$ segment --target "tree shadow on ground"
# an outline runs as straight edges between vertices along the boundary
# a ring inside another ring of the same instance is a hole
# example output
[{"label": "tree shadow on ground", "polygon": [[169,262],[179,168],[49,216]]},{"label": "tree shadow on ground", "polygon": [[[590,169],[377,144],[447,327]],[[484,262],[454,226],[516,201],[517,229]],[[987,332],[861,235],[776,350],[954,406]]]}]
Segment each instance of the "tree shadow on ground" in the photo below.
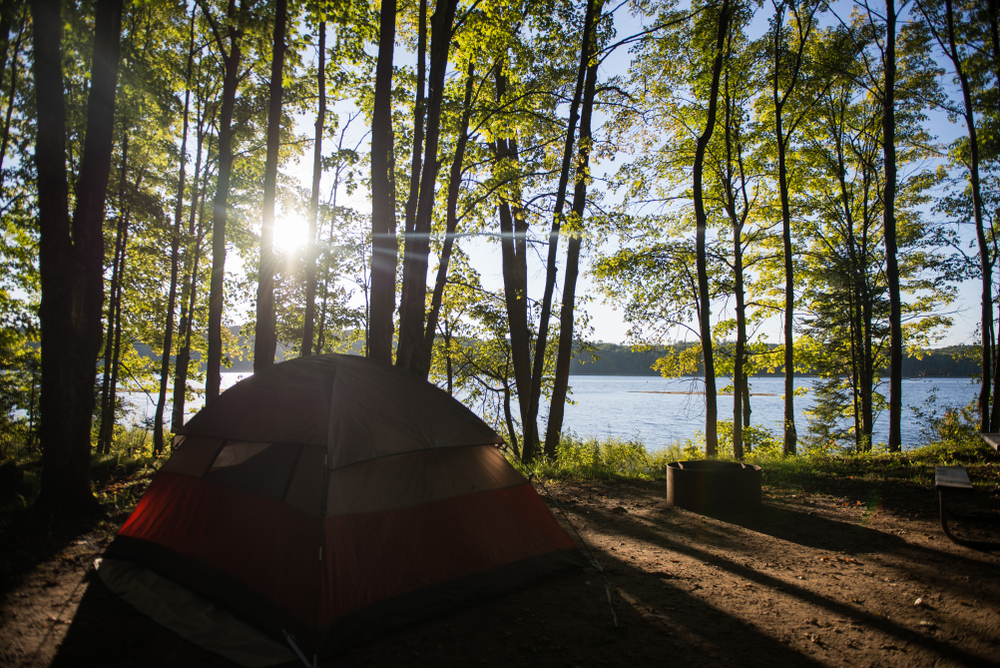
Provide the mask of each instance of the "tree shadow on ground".
[{"label": "tree shadow on ground", "polygon": [[[21,583],[26,575],[51,559],[77,540],[91,540],[87,536],[108,518],[100,512],[62,518],[55,518],[33,506],[16,512],[6,524],[0,528],[0,542],[4,547],[0,556],[0,600]],[[95,545],[94,552],[99,551]]]},{"label": "tree shadow on ground", "polygon": [[[815,608],[824,610],[829,616],[851,620],[869,629],[874,629],[900,641],[919,645],[941,658],[967,666],[992,665],[996,664],[967,651],[957,644],[933,637],[915,635],[912,628],[897,623],[887,617],[795,584],[738,561],[743,556],[751,556],[742,545],[737,527],[821,551],[889,556],[887,567],[898,570],[900,577],[932,580],[942,568],[1000,579],[1000,564],[982,561],[975,553],[967,556],[911,543],[895,535],[856,524],[827,519],[816,514],[765,503],[759,510],[703,515],[670,509],[654,522],[656,529],[646,534],[644,540],[654,542],[658,547],[689,557],[710,567],[719,569],[767,590],[779,591]],[[970,601],[988,594],[981,587],[979,578],[970,577],[965,584],[954,584],[946,591],[956,599]],[[599,516],[593,520],[614,524],[620,520],[611,511],[590,508],[590,514]],[[629,574],[642,574],[634,565],[625,563],[619,567]],[[703,522],[706,517],[717,522]]]}]

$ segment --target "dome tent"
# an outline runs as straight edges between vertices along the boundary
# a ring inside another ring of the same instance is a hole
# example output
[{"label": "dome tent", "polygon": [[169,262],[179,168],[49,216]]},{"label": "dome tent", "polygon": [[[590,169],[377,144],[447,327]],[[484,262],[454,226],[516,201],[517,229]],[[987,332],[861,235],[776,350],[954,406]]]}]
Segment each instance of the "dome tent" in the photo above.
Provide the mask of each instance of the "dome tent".
[{"label": "dome tent", "polygon": [[462,404],[411,373],[361,357],[329,355],[302,358],[276,365],[235,385],[194,417],[175,437],[173,454],[160,470],[109,548],[99,571],[105,583],[136,607],[199,644],[247,665],[267,665],[292,659],[288,646],[303,656],[325,657],[399,626],[515,588],[541,576],[587,563],[527,480],[506,461],[498,448],[503,440]]}]

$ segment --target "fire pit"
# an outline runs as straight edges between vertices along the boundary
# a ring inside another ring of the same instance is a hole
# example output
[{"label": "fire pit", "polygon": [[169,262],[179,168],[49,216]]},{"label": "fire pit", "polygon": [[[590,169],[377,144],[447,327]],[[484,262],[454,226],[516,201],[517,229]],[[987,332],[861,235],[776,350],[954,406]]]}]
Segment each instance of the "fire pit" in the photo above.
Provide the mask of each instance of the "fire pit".
[{"label": "fire pit", "polygon": [[712,512],[732,512],[761,506],[761,466],[732,462],[705,460],[671,462],[667,466],[667,504],[701,513]]}]

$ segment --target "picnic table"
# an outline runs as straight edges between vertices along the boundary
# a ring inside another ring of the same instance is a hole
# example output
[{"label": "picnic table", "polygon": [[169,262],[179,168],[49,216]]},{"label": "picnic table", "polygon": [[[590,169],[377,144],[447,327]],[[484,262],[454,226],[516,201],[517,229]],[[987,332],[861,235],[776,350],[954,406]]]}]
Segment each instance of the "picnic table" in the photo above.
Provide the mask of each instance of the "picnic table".
[{"label": "picnic table", "polygon": [[[948,466],[940,465],[935,467],[935,489],[939,495],[940,516],[942,528],[945,534],[949,539],[958,544],[983,549],[1000,549],[1000,544],[972,541],[955,536],[949,528],[948,523],[949,511],[946,505],[946,500],[956,495],[963,495],[973,491],[973,485],[967,470],[964,466],[954,465]],[[1000,452],[1000,433],[981,433],[983,440],[996,451]],[[950,511],[951,515],[960,517],[964,515]]]}]

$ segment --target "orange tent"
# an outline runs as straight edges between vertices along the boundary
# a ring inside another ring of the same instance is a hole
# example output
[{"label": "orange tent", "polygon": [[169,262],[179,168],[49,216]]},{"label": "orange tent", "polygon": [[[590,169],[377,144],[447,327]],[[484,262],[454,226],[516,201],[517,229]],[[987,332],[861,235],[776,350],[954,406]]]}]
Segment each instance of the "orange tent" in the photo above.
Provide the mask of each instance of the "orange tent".
[{"label": "orange tent", "polygon": [[407,372],[360,357],[330,355],[306,357],[278,364],[235,385],[189,421],[173,441],[173,451],[108,550],[99,572],[106,583],[139,609],[201,645],[248,665],[269,665],[294,658],[325,657],[391,629],[511,589],[564,568],[585,565],[585,561],[528,481],[502,457],[502,439],[473,413],[444,392]]}]

